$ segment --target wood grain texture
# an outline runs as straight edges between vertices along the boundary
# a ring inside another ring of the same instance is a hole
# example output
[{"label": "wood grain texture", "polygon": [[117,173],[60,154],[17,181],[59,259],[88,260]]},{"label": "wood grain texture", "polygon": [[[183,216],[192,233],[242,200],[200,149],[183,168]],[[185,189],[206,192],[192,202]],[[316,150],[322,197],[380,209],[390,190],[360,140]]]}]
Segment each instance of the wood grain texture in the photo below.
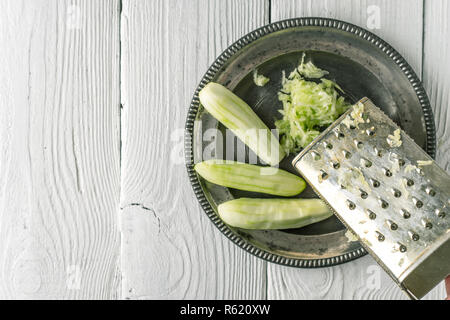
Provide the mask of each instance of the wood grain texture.
[{"label": "wood grain texture", "polygon": [[273,265],[269,265],[268,270],[268,295],[269,299],[321,299],[339,300],[384,299],[401,299],[406,297],[370,256],[366,256],[357,260],[338,266],[328,268],[316,269],[304,269],[282,268]]},{"label": "wood grain texture", "polygon": [[[271,20],[276,21],[293,17],[313,16],[334,18],[342,20],[367,28],[387,41],[403,55],[420,76],[422,69],[422,54],[423,2],[418,0],[403,0],[399,1],[377,0],[366,1],[352,0],[272,0],[271,11]],[[271,264],[268,265],[268,299],[403,299],[407,298],[388,276],[385,272],[380,269],[372,258],[368,256],[337,267],[312,270],[290,269]],[[441,299],[445,296],[443,285],[439,285],[424,299]],[[443,20],[448,18],[448,13],[440,15]],[[375,19],[379,11],[379,26]],[[436,39],[447,39],[444,37],[436,37]],[[442,121],[441,131],[445,128]],[[437,63],[435,67],[440,70]]]},{"label": "wood grain texture", "polygon": [[[436,127],[437,148],[436,161],[448,172],[450,172],[450,132],[449,128],[450,118],[449,105],[450,107],[450,80],[449,76],[450,64],[450,44],[448,40],[450,37],[450,6],[449,1],[443,0],[434,1],[425,0],[424,31],[423,81],[426,90],[428,94],[433,111]],[[446,292],[442,283],[439,297],[444,297]]]},{"label": "wood grain texture", "polygon": [[97,299],[117,297],[119,278],[118,266],[119,238],[117,227],[117,206],[119,198],[120,151],[119,88],[119,2],[96,0],[75,1],[43,0],[25,1],[10,0],[2,2],[0,19],[0,182],[0,299]]},{"label": "wood grain texture", "polygon": [[450,60],[450,45],[448,41],[450,34],[450,5],[448,1],[439,1],[426,1],[425,14],[424,55],[424,65],[423,82],[429,96],[431,104],[433,109],[436,127],[437,149],[436,161],[450,173],[450,131],[449,129],[450,117],[449,107],[450,103],[450,80],[449,76]]},{"label": "wood grain texture", "polygon": [[349,22],[369,30],[382,38],[402,54],[413,68],[417,74],[421,75],[422,54],[423,0],[366,0],[271,0],[271,20],[272,22],[284,19],[298,17],[324,17],[333,18]]},{"label": "wood grain texture", "polygon": [[244,299],[265,299],[265,287],[266,263],[248,254],[233,244],[218,231],[202,211],[190,186],[183,160],[183,128],[188,107],[196,86],[212,61],[232,42],[246,33],[268,22],[268,2],[259,0],[243,1],[204,0],[200,1],[134,1],[123,1],[122,24],[122,171],[121,194],[123,299],[219,299],[223,298]]},{"label": "wood grain texture", "polygon": [[[248,254],[227,240],[206,217],[195,198],[187,177],[182,152],[185,115],[195,87],[214,58],[240,36],[266,23],[291,17],[316,16],[339,18],[364,27],[373,26],[375,10],[380,10],[380,29],[372,29],[401,53],[423,79],[431,99],[437,127],[438,146],[437,161],[449,171],[450,165],[449,121],[450,83],[448,77],[450,46],[446,41],[450,35],[450,6],[447,0],[301,0],[261,0],[121,0],[3,0],[0,15],[0,243],[0,298],[7,299],[205,299],[393,299],[405,297],[370,256],[337,267],[311,270],[289,268],[267,263]],[[442,299],[445,295],[443,283],[428,295],[427,299]]]}]

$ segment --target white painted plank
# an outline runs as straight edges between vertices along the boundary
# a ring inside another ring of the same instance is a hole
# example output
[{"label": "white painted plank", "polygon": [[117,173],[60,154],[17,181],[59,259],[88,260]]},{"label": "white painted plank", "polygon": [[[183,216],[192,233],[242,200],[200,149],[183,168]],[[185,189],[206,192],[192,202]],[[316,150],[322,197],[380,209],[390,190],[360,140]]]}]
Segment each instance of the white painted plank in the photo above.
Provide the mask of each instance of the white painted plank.
[{"label": "white painted plank", "polygon": [[392,299],[403,299],[407,297],[392,283],[392,281],[377,264],[371,257],[367,256],[354,261],[334,267],[317,269],[305,269],[281,268],[277,266],[269,265],[268,270],[268,299],[315,299],[350,300],[383,299],[387,298]]},{"label": "white painted plank", "polygon": [[[450,132],[449,128],[450,120],[450,114],[449,110],[450,102],[450,81],[449,77],[450,61],[450,44],[448,40],[450,37],[450,2],[445,0],[432,1],[426,0],[425,5],[424,51],[423,64],[423,83],[428,94],[433,111],[436,127],[437,149],[436,161],[450,174]],[[441,285],[442,289],[442,294],[438,297],[444,297],[444,285]]]},{"label": "white painted plank", "polygon": [[120,179],[119,56],[119,1],[86,0],[82,1],[42,0],[27,1],[10,0],[2,2],[0,16],[0,166],[0,299],[56,299],[89,298],[100,299],[117,297],[119,278],[118,268],[119,238],[116,221]]},{"label": "white painted plank", "polygon": [[397,50],[411,65],[417,74],[421,75],[422,41],[422,22],[423,4],[422,0],[307,0],[272,0],[271,11],[271,21],[276,21],[289,18],[300,17],[324,17],[342,20],[359,26],[369,30],[382,38]]},{"label": "white painted plank", "polygon": [[[422,16],[423,2],[418,0],[403,0],[399,1],[377,0],[366,1],[352,0],[316,0],[312,1],[278,0],[272,0],[271,20],[275,21],[288,18],[312,16],[336,18],[367,28],[387,41],[403,55],[420,76],[422,68]],[[371,257],[365,257],[337,267],[314,270],[307,270],[286,268],[271,264],[268,267],[268,299],[405,299],[406,297],[391,280],[386,273],[380,269]],[[439,299],[444,297],[444,287],[440,285],[428,295],[427,299]],[[448,18],[444,14],[441,19]],[[444,36],[437,39],[446,39]],[[446,127],[442,125],[441,130]],[[446,76],[441,72],[442,77]]]},{"label": "white painted plank", "polygon": [[248,1],[187,1],[134,1],[123,1],[122,24],[122,155],[122,187],[121,194],[123,297],[131,299],[214,299],[219,298],[252,299],[265,297],[265,287],[266,263],[248,254],[233,244],[216,229],[200,208],[189,183],[181,152],[183,145],[183,129],[188,106],[196,86],[214,58],[238,37],[268,22],[268,2],[256,0]]},{"label": "white painted plank", "polygon": [[450,131],[449,129],[450,117],[449,107],[450,103],[450,81],[449,77],[450,59],[450,45],[448,41],[450,34],[450,4],[446,1],[437,0],[439,1],[426,1],[425,14],[424,54],[424,65],[423,82],[429,96],[431,104],[433,108],[437,134],[437,155],[436,159],[449,173],[450,169]]}]

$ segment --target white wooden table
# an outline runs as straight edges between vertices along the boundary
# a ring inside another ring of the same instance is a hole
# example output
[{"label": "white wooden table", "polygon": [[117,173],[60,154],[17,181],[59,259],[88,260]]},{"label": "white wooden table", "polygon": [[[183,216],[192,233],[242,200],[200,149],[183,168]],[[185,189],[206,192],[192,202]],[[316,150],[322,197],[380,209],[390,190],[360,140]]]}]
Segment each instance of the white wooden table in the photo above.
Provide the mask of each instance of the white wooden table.
[{"label": "white wooden table", "polygon": [[[448,0],[159,0],[0,0],[0,298],[49,299],[95,298],[100,299],[386,299],[406,298],[369,256],[337,267],[312,270],[289,268],[267,263],[244,252],[219,233],[202,211],[190,187],[182,157],[184,122],[190,99],[197,84],[213,59],[236,39],[259,26],[289,17],[317,16],[338,18],[371,29],[402,53],[423,80],[433,106],[437,128],[438,148],[437,161],[450,170],[450,133],[448,129],[450,93],[450,5]],[[426,297],[441,299],[445,296],[442,283]]]}]

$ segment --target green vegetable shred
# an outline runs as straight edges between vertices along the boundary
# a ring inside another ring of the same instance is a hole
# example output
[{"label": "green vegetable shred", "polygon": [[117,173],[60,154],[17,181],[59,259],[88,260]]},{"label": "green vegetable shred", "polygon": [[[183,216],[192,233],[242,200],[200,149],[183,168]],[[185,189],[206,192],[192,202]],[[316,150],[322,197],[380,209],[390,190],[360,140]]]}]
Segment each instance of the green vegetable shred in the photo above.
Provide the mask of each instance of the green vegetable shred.
[{"label": "green vegetable shred", "polygon": [[[323,78],[328,72],[317,67],[311,62],[304,63],[305,54],[300,64],[286,79],[283,71],[282,88],[278,94],[278,99],[283,103],[283,108],[278,111],[282,114],[282,118],[276,121],[275,124],[280,134],[281,138],[280,142],[286,154],[298,152],[314,140],[320,133],[324,129],[333,122],[351,106],[339,93],[343,93],[342,89],[333,81]],[[305,78],[313,79],[311,78],[320,79],[320,82],[309,81]]]}]

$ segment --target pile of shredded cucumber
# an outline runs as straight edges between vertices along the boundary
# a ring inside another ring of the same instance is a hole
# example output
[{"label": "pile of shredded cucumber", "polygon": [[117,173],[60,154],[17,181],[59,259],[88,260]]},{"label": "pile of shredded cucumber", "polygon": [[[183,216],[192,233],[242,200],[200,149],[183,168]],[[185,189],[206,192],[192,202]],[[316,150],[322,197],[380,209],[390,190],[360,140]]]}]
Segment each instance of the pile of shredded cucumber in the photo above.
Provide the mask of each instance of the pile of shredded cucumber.
[{"label": "pile of shredded cucumber", "polygon": [[[283,103],[283,109],[278,111],[282,114],[282,118],[274,122],[279,131],[281,144],[286,154],[296,153],[305,147],[315,139],[323,129],[332,123],[351,106],[339,93],[343,93],[342,89],[333,81],[323,78],[328,72],[317,67],[311,62],[304,63],[305,54],[303,54],[302,60],[299,66],[286,78],[283,70],[282,88],[278,93],[278,99]],[[317,82],[309,81],[305,79],[321,79]]]}]

